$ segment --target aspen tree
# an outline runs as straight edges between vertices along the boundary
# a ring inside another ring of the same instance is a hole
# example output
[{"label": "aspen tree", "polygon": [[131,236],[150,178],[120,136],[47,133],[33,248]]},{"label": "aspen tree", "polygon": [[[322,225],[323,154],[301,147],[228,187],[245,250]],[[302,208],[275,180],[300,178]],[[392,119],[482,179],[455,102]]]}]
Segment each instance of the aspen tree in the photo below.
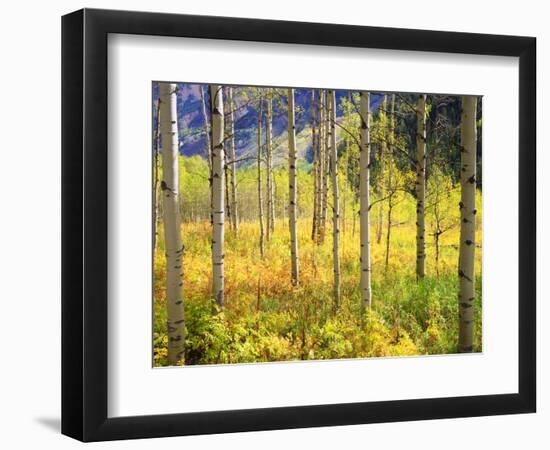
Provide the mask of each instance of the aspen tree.
[{"label": "aspen tree", "polygon": [[152,236],[153,240],[152,248],[154,253],[157,250],[158,234],[159,206],[159,163],[160,141],[160,96],[156,103],[156,115],[157,119],[156,124],[153,141],[153,173],[154,180],[153,183],[153,218],[152,222],[153,230]]},{"label": "aspen tree", "polygon": [[340,227],[339,206],[338,166],[338,155],[336,143],[335,122],[336,124],[336,99],[334,90],[328,90],[329,122],[330,144],[331,154],[332,176],[333,210],[333,259],[334,281],[334,294],[335,307],[338,308],[340,304],[340,265],[339,242]]},{"label": "aspen tree", "polygon": [[474,278],[476,213],[476,153],[477,141],[476,118],[477,98],[473,96],[462,96],[461,128],[461,194],[460,211],[461,215],[460,230],[459,265],[459,334],[458,351],[462,353],[473,351],[475,282]]},{"label": "aspen tree", "polygon": [[427,183],[427,191],[431,200],[431,206],[430,210],[433,221],[432,225],[433,229],[435,261],[435,267],[437,278],[440,274],[439,268],[440,252],[440,242],[442,235],[453,228],[454,224],[452,220],[452,214],[450,213],[447,200],[450,196],[450,194],[453,189],[453,185],[450,177],[445,176],[442,170],[436,164],[432,168],[430,178]]},{"label": "aspen tree", "polygon": [[[344,190],[343,207],[342,233],[346,235],[347,229],[347,213],[346,215],[348,200],[349,182],[350,166],[349,162],[350,160],[350,144],[351,138],[348,132],[345,135],[345,154],[346,156],[344,160],[345,163],[343,173],[344,171],[346,181],[345,185],[346,189]],[[352,105],[352,92],[348,91],[347,99],[348,105]],[[352,215],[354,213],[352,207]],[[350,112],[347,113],[350,114]]]},{"label": "aspen tree", "polygon": [[418,96],[417,112],[417,123],[416,144],[417,148],[416,163],[416,199],[417,203],[416,210],[416,274],[417,279],[424,278],[425,274],[426,247],[425,236],[425,200],[426,178],[426,95],[422,94]]},{"label": "aspen tree", "polygon": [[295,119],[294,89],[288,88],[288,125],[289,147],[289,155],[288,159],[289,169],[289,223],[291,246],[291,268],[292,282],[295,286],[299,284],[298,244],[297,233],[297,188],[296,165]]},{"label": "aspen tree", "polygon": [[182,243],[180,223],[179,200],[179,142],[177,116],[177,84],[160,83],[160,110],[162,141],[163,171],[161,185],[163,204],[163,218],[165,238],[166,272],[166,292],[168,343],[168,360],[172,365],[185,360],[184,352],[185,334],[183,295],[182,291],[183,281],[183,257],[184,247]]},{"label": "aspen tree", "polygon": [[206,105],[204,93],[203,85],[200,85],[201,107],[203,122],[206,144],[206,150],[208,165],[210,172],[211,177],[212,165],[212,153],[211,138],[208,121],[206,110]]},{"label": "aspen tree", "polygon": [[318,144],[318,150],[317,154],[318,158],[317,171],[318,180],[317,195],[317,244],[321,243],[322,232],[323,222],[322,224],[323,204],[324,199],[323,194],[324,179],[325,169],[325,160],[324,156],[325,152],[325,126],[324,128],[325,120],[325,109],[323,105],[323,90],[319,89],[318,92],[318,134],[317,138]]},{"label": "aspen tree", "polygon": [[[210,222],[213,226],[213,218],[212,213],[213,209],[212,198],[212,152],[211,135],[211,131],[209,128],[209,124],[206,111],[206,104],[204,92],[203,85],[200,85],[201,106],[202,114],[206,145],[207,158],[209,170],[210,211]],[[210,105],[211,107],[211,100]]]},{"label": "aspen tree", "polygon": [[361,310],[362,318],[364,318],[367,308],[371,308],[372,302],[371,276],[370,237],[370,150],[371,146],[370,137],[370,92],[360,92],[360,118],[361,122],[360,139],[361,144],[360,151],[360,253],[361,275]]},{"label": "aspen tree", "polygon": [[385,272],[387,272],[389,265],[389,263],[391,240],[392,216],[394,204],[394,197],[396,190],[396,186],[394,186],[393,173],[394,166],[394,162],[390,159],[386,160],[387,170],[387,178],[388,198],[387,221],[386,243],[385,262]]},{"label": "aspen tree", "polygon": [[[385,182],[384,178],[385,166],[385,162],[387,151],[387,145],[385,141],[385,131],[382,133],[384,138],[380,144],[380,157],[379,164],[380,168],[379,191],[380,198],[384,199],[385,193]],[[377,230],[377,243],[381,242],[383,230],[384,214],[383,202],[381,201],[379,206],[379,210]],[[379,121],[384,130],[385,128],[387,105],[387,97],[385,94],[379,110]],[[388,206],[391,200],[388,197]]]},{"label": "aspen tree", "polygon": [[262,186],[262,172],[261,165],[263,157],[262,154],[262,126],[263,104],[263,99],[261,95],[259,97],[257,132],[257,172],[258,209],[260,230],[260,238],[259,242],[261,259],[263,259],[265,254],[264,245],[263,201]]},{"label": "aspen tree", "polygon": [[231,202],[229,190],[230,170],[226,160],[224,167],[224,179],[225,201],[225,221],[232,230],[233,227],[233,220],[231,206]]},{"label": "aspen tree", "polygon": [[235,140],[234,115],[233,111],[234,107],[233,98],[233,87],[228,87],[228,102],[229,110],[227,114],[228,118],[229,146],[229,153],[231,172],[231,195],[230,197],[233,230],[237,235],[238,231],[239,220],[237,198],[237,185],[236,172],[237,168],[236,163]]},{"label": "aspen tree", "polygon": [[321,242],[324,242],[326,227],[326,223],[328,203],[328,190],[330,171],[329,132],[329,122],[330,118],[327,109],[327,94],[326,90],[323,90],[323,108],[324,112],[323,123],[323,138],[324,142],[323,147],[323,165],[322,202],[320,236]]},{"label": "aspen tree", "polygon": [[219,308],[224,306],[224,223],[225,219],[224,198],[224,168],[225,164],[224,141],[223,88],[219,85],[210,85],[210,96],[212,116],[212,214],[213,222],[212,239],[213,295]]},{"label": "aspen tree", "polygon": [[266,127],[266,151],[267,173],[267,229],[267,239],[270,240],[272,232],[274,231],[274,218],[275,214],[274,207],[273,171],[272,144],[272,101],[273,93],[272,88],[269,88],[266,97],[267,110]]},{"label": "aspen tree", "polygon": [[393,158],[394,154],[395,134],[395,94],[392,94],[390,98],[389,126],[389,131],[387,139],[388,143],[388,154]]},{"label": "aspen tree", "polygon": [[315,91],[316,90],[312,89],[311,94],[311,105],[312,123],[311,127],[312,131],[312,139],[313,161],[313,186],[314,196],[312,228],[312,240],[315,240],[317,235],[318,207],[318,148],[316,144],[316,135],[315,112]]},{"label": "aspen tree", "polygon": [[[225,210],[225,224],[231,229],[233,229],[232,204],[230,194],[230,188],[229,188],[231,168],[229,164],[228,148],[229,148],[227,143],[229,140],[228,120],[224,117],[224,148],[225,152],[224,165],[224,186],[225,198],[224,202]],[[223,96],[224,100],[224,111],[226,115],[229,110],[228,95],[228,87],[222,87],[224,94]]]}]

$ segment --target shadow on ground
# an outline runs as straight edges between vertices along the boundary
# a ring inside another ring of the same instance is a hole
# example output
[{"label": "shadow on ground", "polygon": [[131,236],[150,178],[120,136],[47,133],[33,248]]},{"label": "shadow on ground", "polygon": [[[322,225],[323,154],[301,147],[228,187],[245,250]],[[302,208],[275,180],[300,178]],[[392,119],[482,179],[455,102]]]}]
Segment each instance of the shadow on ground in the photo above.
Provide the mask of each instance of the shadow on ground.
[{"label": "shadow on ground", "polygon": [[35,418],[35,421],[51,431],[53,431],[57,433],[60,433],[61,429],[61,419],[58,417],[38,417],[40,418]]}]

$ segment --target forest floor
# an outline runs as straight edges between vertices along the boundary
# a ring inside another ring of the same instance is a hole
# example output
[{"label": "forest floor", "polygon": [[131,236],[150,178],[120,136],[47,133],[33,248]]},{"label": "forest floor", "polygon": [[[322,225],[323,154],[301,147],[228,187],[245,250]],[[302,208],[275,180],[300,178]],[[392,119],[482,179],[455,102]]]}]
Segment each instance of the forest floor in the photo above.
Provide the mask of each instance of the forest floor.
[{"label": "forest floor", "polygon": [[[311,240],[311,219],[303,218],[298,223],[299,245],[300,286],[291,285],[288,224],[282,220],[276,221],[274,235],[265,244],[265,258],[261,260],[259,248],[259,229],[257,223],[240,223],[238,237],[226,227],[225,262],[225,309],[218,311],[211,298],[211,257],[210,246],[211,228],[209,223],[186,223],[181,226],[185,245],[184,270],[184,291],[186,334],[186,364],[211,364],[414,355],[455,354],[458,338],[458,282],[457,269],[459,228],[452,229],[442,236],[438,276],[435,265],[433,238],[427,242],[427,277],[417,282],[415,274],[415,226],[409,223],[392,227],[389,263],[385,269],[385,233],[380,243],[376,242],[376,226],[371,229],[372,279],[372,306],[365,321],[360,321],[359,264],[359,222],[354,225],[350,219],[341,225],[341,307],[335,311],[333,297],[332,236],[328,227],[324,244],[318,245]],[[165,264],[162,228],[159,233],[159,245],[154,262],[154,366],[167,366],[166,310],[164,285]],[[476,254],[475,339],[474,351],[481,352],[481,225],[479,223]]]}]

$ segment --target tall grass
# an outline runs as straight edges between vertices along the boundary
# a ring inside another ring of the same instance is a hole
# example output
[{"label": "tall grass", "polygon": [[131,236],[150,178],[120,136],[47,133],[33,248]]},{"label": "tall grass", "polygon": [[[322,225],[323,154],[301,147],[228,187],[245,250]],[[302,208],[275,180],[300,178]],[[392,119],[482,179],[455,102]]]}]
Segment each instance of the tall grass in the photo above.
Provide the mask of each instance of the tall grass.
[{"label": "tall grass", "polygon": [[[349,211],[341,228],[341,265],[342,305],[335,311],[332,295],[333,272],[331,230],[327,230],[325,242],[319,246],[311,240],[311,218],[301,218],[298,223],[300,272],[301,284],[297,287],[292,286],[290,278],[290,241],[287,221],[278,218],[272,239],[266,243],[264,260],[259,255],[259,225],[252,221],[240,223],[238,237],[226,227],[225,264],[225,307],[222,312],[216,308],[211,295],[212,283],[210,242],[211,228],[208,222],[182,224],[182,234],[185,245],[184,268],[184,291],[186,330],[186,364],[203,364],[412,355],[456,353],[458,334],[458,280],[457,271],[459,230],[458,225],[441,236],[440,245],[439,275],[436,274],[433,240],[429,238],[427,248],[427,277],[417,282],[415,275],[416,252],[413,199],[405,196],[395,209],[395,225],[392,229],[389,265],[385,268],[385,238],[379,243],[373,238],[371,246],[373,306],[363,322],[360,317],[359,268],[359,224],[357,219],[354,232],[353,213]],[[154,259],[154,365],[159,366],[168,365],[164,279],[165,274],[162,226],[159,233],[159,246]],[[474,351],[481,351],[481,204],[479,204],[478,247],[476,254],[476,314]],[[374,223],[370,235],[377,236]],[[378,216],[374,207],[372,217]]]}]

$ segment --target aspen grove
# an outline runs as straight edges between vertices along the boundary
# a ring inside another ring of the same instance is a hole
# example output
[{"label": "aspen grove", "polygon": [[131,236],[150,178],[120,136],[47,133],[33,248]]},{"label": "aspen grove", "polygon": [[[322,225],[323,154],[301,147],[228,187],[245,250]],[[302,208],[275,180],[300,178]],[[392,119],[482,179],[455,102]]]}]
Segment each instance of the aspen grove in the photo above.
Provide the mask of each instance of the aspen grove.
[{"label": "aspen grove", "polygon": [[155,366],[214,364],[471,353],[481,351],[482,263],[482,97],[443,94],[337,90],[320,88],[269,87],[155,82],[152,88],[152,144],[153,358]]}]

